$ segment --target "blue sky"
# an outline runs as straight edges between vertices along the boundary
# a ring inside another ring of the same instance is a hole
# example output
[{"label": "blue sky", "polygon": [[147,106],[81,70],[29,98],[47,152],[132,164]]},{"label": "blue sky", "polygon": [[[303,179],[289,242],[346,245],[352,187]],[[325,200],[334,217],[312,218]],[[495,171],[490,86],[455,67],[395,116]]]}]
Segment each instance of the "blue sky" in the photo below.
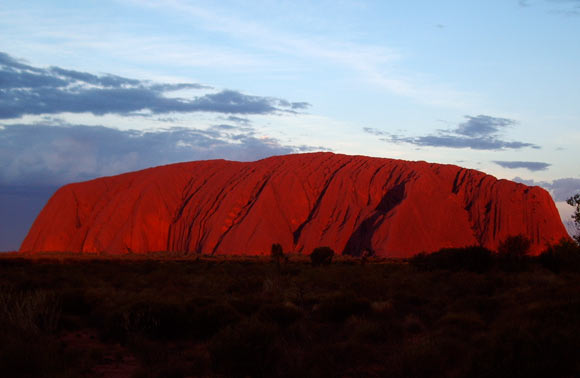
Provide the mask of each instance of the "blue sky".
[{"label": "blue sky", "polygon": [[180,161],[216,158],[253,160],[276,154],[325,150],[344,153],[453,164],[481,170],[496,176],[541,185],[550,190],[566,218],[570,209],[561,200],[580,190],[580,153],[580,0],[480,1],[188,1],[184,0],[48,1],[4,1],[0,7],[0,250],[15,249],[44,201],[60,184]]}]

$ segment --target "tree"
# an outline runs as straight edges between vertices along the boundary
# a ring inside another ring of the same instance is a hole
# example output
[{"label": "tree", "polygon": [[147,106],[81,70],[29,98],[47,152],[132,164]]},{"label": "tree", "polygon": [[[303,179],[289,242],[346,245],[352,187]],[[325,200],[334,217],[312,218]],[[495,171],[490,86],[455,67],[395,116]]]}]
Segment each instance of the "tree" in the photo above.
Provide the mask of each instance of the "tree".
[{"label": "tree", "polygon": [[503,241],[499,243],[497,251],[498,251],[498,262],[501,269],[508,271],[521,271],[525,269],[528,262],[527,257],[530,251],[531,241],[526,236],[519,234],[521,235],[509,236]]},{"label": "tree", "polygon": [[572,197],[570,197],[567,201],[568,205],[575,206],[575,211],[572,217],[573,220],[577,231],[575,236],[573,236],[577,243],[580,244],[580,194],[577,194]]},{"label": "tree", "polygon": [[310,256],[311,261],[313,266],[326,265],[332,264],[331,263],[334,252],[331,248],[327,246],[321,247],[316,247],[313,251]]},{"label": "tree", "polygon": [[287,258],[284,254],[283,249],[281,245],[277,243],[271,245],[271,258],[272,260],[276,265],[279,271],[280,269],[280,265],[282,261],[287,262]]},{"label": "tree", "polygon": [[502,257],[519,259],[527,255],[529,251],[531,245],[531,241],[525,236],[520,234],[521,235],[510,236],[500,243],[498,247],[498,254]]}]

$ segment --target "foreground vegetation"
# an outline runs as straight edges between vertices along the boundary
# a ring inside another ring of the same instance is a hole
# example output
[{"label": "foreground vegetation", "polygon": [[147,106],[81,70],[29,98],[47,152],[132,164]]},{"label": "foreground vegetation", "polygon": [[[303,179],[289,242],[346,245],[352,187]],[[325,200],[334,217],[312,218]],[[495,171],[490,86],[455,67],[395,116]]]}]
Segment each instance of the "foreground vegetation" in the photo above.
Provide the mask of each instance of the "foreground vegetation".
[{"label": "foreground vegetation", "polygon": [[468,377],[548,377],[580,376],[580,250],[569,241],[551,249],[536,259],[517,253],[492,254],[483,248],[447,249],[432,255],[420,255],[408,261],[391,261],[372,258],[359,259],[335,257],[330,264],[311,264],[307,258],[288,256],[275,262],[265,259],[206,258],[202,259],[160,258],[150,260],[134,257],[99,259],[84,257],[70,259],[48,256],[32,259],[4,255],[0,260],[0,372],[3,377],[68,377],[93,376],[164,377],[208,376],[401,377],[423,376]]}]

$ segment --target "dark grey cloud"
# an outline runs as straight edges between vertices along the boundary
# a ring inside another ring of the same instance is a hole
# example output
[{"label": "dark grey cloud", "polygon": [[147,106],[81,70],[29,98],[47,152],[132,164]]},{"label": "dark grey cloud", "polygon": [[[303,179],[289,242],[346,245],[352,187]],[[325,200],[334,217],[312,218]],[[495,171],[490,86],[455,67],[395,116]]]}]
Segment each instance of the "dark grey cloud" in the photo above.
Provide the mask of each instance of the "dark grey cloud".
[{"label": "dark grey cloud", "polygon": [[482,138],[459,137],[454,135],[427,135],[429,136],[413,137],[398,137],[392,140],[395,142],[403,142],[418,145],[416,146],[437,147],[460,148],[468,148],[476,150],[491,150],[514,149],[518,149],[526,147],[537,147],[532,144],[521,142],[509,142],[490,137]]},{"label": "dark grey cloud", "polygon": [[0,226],[0,251],[13,251],[18,250],[30,227],[37,215],[58,187],[51,186],[37,186],[33,187],[25,186],[4,186],[0,185]]},{"label": "dark grey cloud", "polygon": [[247,125],[251,123],[249,119],[244,117],[232,116],[227,116],[229,117],[225,118],[227,121],[234,122],[238,124],[242,124]]},{"label": "dark grey cloud", "polygon": [[311,105],[307,102],[293,102],[290,104],[292,109],[299,110],[303,110],[309,108]]},{"label": "dark grey cloud", "polygon": [[517,124],[514,120],[503,118],[493,117],[485,115],[479,115],[475,117],[466,115],[467,121],[460,124],[453,132],[469,137],[485,137],[497,134],[503,128]]},{"label": "dark grey cloud", "polygon": [[531,171],[538,171],[545,170],[552,165],[551,164],[543,162],[518,161],[517,161],[493,161],[494,163],[499,165],[505,168],[514,169],[523,168],[527,169]]},{"label": "dark grey cloud", "polygon": [[378,136],[386,136],[390,135],[390,134],[386,132],[375,128],[367,127],[363,127],[363,131],[369,134],[370,134]]},{"label": "dark grey cloud", "polygon": [[486,115],[480,115],[476,116],[465,116],[466,121],[458,125],[455,129],[437,130],[435,134],[413,137],[394,134],[379,129],[364,127],[363,131],[370,134],[378,136],[380,140],[393,143],[405,143],[425,147],[469,148],[476,150],[491,150],[518,149],[529,147],[539,149],[539,146],[529,143],[518,141],[506,141],[501,138],[501,134],[503,130],[516,124],[516,121],[510,119],[494,117]]},{"label": "dark grey cloud", "polygon": [[210,89],[209,87],[194,83],[155,83],[112,75],[98,75],[55,67],[41,68],[30,66],[4,53],[0,53],[0,119],[18,118],[25,115],[56,114],[65,112],[78,113],[91,113],[95,115],[114,114],[126,115],[137,112],[149,112],[155,114],[178,112],[208,112],[243,115],[258,114],[271,114],[281,112],[295,113],[310,106],[307,102],[290,102],[280,98],[247,95],[233,90],[225,90],[215,93],[209,93],[191,98],[166,97],[168,93],[186,89]]},{"label": "dark grey cloud", "polygon": [[543,181],[536,181],[532,179],[525,179],[518,177],[516,177],[512,180],[518,182],[531,186],[540,186],[544,188],[550,192],[555,201],[565,201],[569,198],[576,194],[580,193],[580,178],[562,178],[551,181],[553,182]]},{"label": "dark grey cloud", "polygon": [[67,182],[85,180],[100,176],[108,175],[176,162],[220,158],[244,161],[256,160],[268,156],[323,149],[318,147],[283,145],[277,139],[258,137],[252,127],[226,124],[215,125],[207,129],[179,128],[171,128],[159,131],[125,131],[99,126],[68,125],[59,124],[50,126],[42,125],[5,125],[0,128],[0,185],[59,185]]}]

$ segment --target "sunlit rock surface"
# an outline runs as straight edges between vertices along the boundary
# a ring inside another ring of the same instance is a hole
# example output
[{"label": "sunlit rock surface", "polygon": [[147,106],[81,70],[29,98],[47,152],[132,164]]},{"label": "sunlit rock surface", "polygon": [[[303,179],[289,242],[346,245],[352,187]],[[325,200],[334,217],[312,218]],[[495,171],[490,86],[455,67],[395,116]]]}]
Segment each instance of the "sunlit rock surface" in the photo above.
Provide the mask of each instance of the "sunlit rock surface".
[{"label": "sunlit rock surface", "polygon": [[511,235],[523,234],[531,240],[533,253],[539,253],[547,244],[568,236],[550,195],[539,187],[530,187],[457,166],[325,153],[279,156],[247,163],[218,160],[173,164],[64,186],[55,193],[37,218],[21,247],[22,252],[45,251],[66,251],[100,253],[140,253],[154,251],[176,251],[207,254],[268,254],[272,243],[280,243],[286,251],[309,253],[317,246],[329,246],[339,253],[359,255],[366,249],[380,256],[407,257],[423,251],[434,251],[444,247],[479,245],[495,250],[499,242]]}]

